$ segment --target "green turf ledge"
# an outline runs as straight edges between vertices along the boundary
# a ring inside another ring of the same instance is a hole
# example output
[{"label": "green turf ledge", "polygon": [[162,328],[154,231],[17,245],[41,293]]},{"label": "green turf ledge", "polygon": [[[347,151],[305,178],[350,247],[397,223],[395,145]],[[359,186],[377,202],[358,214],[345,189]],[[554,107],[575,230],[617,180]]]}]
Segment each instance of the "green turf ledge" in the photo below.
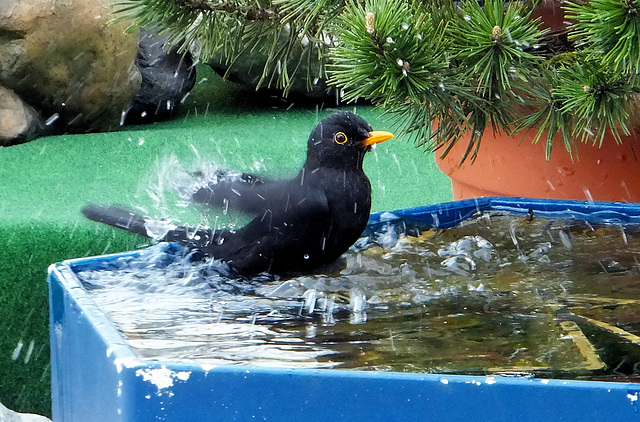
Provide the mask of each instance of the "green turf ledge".
[{"label": "green turf ledge", "polygon": [[[146,244],[146,240],[83,219],[79,210],[88,202],[123,205],[134,209],[140,207],[158,215],[170,215],[184,222],[196,223],[201,220],[201,212],[187,211],[175,205],[175,198],[168,196],[166,209],[160,209],[148,191],[158,177],[158,165],[174,154],[186,167],[195,167],[204,162],[214,162],[223,167],[285,177],[294,175],[304,161],[308,135],[315,124],[331,112],[330,105],[287,101],[262,96],[222,81],[204,68],[198,68],[200,82],[185,103],[180,116],[171,121],[148,126],[128,127],[116,132],[48,137],[25,144],[0,149],[0,321],[4,322],[0,335],[0,402],[13,410],[50,415],[50,377],[46,272],[49,265],[66,259],[132,250]],[[432,155],[415,148],[405,138],[399,137],[379,146],[365,158],[365,171],[372,181],[373,211],[390,210],[448,201],[452,198],[450,181],[437,170]],[[357,112],[370,122],[375,129],[386,130],[391,128],[377,109],[357,106]],[[24,344],[19,354],[16,350],[19,343]],[[220,213],[212,210],[210,218]]]}]

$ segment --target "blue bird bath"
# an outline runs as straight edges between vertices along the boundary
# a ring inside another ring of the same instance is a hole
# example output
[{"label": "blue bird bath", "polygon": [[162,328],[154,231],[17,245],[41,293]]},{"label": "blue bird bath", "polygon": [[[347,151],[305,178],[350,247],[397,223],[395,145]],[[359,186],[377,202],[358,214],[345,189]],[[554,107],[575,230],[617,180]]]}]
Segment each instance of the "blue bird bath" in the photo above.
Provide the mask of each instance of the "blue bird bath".
[{"label": "blue bird bath", "polygon": [[[134,256],[140,252],[69,260],[51,266],[49,272],[53,418],[54,422],[239,421],[446,421],[640,421],[640,384],[625,382],[584,381],[509,375],[465,375],[287,367],[267,367],[259,365],[233,365],[150,359],[139,355],[90,296],[78,276],[79,272],[108,267],[119,259]],[[567,217],[593,222],[640,223],[640,205],[634,204],[544,200],[520,198],[480,198],[371,215],[368,232],[374,231],[390,221],[447,229],[487,209],[525,215],[532,209],[536,216]]]}]

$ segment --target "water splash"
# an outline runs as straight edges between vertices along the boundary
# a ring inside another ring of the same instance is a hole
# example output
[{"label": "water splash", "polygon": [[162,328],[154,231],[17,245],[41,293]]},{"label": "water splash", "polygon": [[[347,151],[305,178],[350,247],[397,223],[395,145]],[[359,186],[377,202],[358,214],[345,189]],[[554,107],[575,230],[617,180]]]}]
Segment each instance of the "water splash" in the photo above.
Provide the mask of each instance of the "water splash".
[{"label": "water splash", "polygon": [[584,187],[583,190],[588,203],[593,205],[594,203],[594,199],[590,191],[587,187]]},{"label": "water splash", "polygon": [[177,226],[169,220],[161,219],[149,219],[145,221],[145,226],[147,233],[149,237],[158,241],[164,238],[170,230],[174,230]]},{"label": "water splash", "polygon": [[[540,217],[518,226],[519,253],[512,245],[512,220],[500,215],[482,216],[456,229],[418,231],[410,227],[390,224],[396,217],[389,212],[387,222],[361,239],[356,247],[344,256],[344,262],[321,273],[282,279],[264,274],[248,279],[237,276],[226,264],[215,260],[198,261],[182,248],[161,244],[142,252],[141,257],[122,257],[107,270],[80,272],[85,288],[125,335],[139,355],[177,360],[194,360],[207,364],[247,364],[310,367],[380,368],[415,371],[490,367],[522,371],[521,362],[528,362],[534,370],[564,361],[562,368],[580,367],[580,355],[570,350],[571,342],[565,341],[553,313],[567,301],[578,297],[607,297],[605,286],[616,288],[621,274],[637,276],[639,264],[633,251],[640,240],[639,228],[624,226],[628,244],[621,239],[619,222],[605,228],[564,221],[560,224]],[[593,261],[600,246],[593,243],[606,231],[612,235],[605,241],[632,251],[629,259],[616,252],[616,264],[601,254]],[[564,246],[561,233],[571,237],[572,250]],[[639,286],[629,285],[626,294],[640,295]],[[597,270],[598,261],[610,272]],[[379,240],[394,236],[393,242]],[[570,355],[579,361],[565,361]]]},{"label": "water splash", "polygon": [[558,233],[560,238],[563,245],[566,249],[572,249],[572,242],[570,237],[568,233],[561,229]]}]

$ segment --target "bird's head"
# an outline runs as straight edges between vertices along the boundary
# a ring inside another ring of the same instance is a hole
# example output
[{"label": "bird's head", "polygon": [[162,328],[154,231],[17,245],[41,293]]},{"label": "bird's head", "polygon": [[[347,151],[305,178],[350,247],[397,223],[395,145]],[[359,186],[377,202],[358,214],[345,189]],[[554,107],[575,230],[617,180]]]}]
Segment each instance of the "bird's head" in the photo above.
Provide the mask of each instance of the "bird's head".
[{"label": "bird's head", "polygon": [[391,139],[394,135],[389,132],[379,131],[373,131],[371,127],[364,119],[353,113],[341,111],[335,113],[324,119],[313,129],[308,142],[307,166],[339,168],[361,168],[364,154],[371,149],[372,145]]}]

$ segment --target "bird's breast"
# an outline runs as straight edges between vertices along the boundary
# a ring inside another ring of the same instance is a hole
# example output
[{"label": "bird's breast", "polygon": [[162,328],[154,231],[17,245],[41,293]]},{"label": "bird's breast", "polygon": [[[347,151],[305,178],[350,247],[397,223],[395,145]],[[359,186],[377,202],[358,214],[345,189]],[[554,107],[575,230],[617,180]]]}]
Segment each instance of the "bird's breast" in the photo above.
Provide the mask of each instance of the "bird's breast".
[{"label": "bird's breast", "polygon": [[337,242],[342,244],[349,243],[346,248],[350,247],[357,239],[365,228],[368,221],[371,204],[371,190],[368,178],[361,172],[348,172],[337,176],[332,182],[326,186],[326,193],[332,227],[332,235],[337,237]]}]

